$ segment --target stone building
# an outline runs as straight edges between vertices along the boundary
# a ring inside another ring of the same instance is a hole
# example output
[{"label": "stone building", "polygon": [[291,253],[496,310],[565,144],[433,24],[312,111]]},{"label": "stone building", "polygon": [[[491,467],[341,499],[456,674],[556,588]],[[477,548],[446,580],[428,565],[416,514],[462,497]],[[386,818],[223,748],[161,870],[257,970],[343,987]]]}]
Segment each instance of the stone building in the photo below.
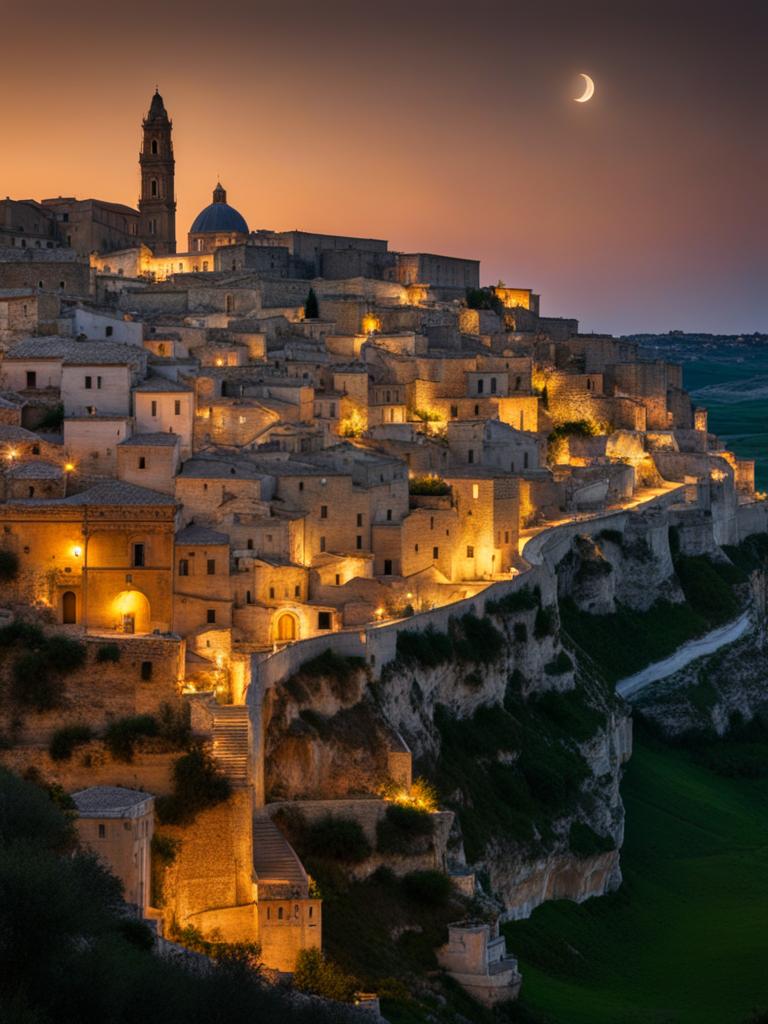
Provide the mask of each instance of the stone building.
[{"label": "stone building", "polygon": [[175,164],[172,140],[172,125],[159,92],[155,90],[148,114],[142,123],[143,133],[142,148],[139,156],[141,183],[141,189],[138,207],[138,238],[150,247],[157,257],[176,252],[175,215],[176,211],[175,188]]}]

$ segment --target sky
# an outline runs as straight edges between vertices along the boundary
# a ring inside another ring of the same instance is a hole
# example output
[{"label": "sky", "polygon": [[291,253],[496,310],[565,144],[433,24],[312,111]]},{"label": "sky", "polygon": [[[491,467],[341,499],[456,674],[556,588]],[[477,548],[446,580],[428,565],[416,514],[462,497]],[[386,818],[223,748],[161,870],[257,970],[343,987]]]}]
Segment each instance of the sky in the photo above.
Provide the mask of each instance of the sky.
[{"label": "sky", "polygon": [[[481,259],[481,282],[533,288],[540,294],[543,315],[578,317],[582,329],[621,333],[674,329],[734,333],[768,329],[768,76],[763,66],[768,30],[767,0],[533,0],[501,2],[296,0],[281,4],[259,0],[132,0],[132,4],[0,0],[0,33],[5,39],[0,70],[0,194],[22,199],[72,195],[137,205],[140,125],[157,84],[174,123],[179,249],[197,212],[208,204],[218,175],[251,228],[301,229],[388,239],[391,248]],[[579,105],[581,71],[591,75],[597,87],[592,101]]]}]

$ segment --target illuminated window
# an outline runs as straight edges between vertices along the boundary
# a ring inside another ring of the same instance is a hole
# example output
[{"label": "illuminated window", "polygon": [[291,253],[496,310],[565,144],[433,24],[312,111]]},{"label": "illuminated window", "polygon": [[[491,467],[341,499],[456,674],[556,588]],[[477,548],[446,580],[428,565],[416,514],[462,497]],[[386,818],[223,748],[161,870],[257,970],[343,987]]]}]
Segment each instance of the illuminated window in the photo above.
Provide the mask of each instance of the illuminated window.
[{"label": "illuminated window", "polygon": [[474,547],[472,546],[467,546],[466,551],[466,557],[469,558],[474,558]]},{"label": "illuminated window", "polygon": [[472,496],[476,501],[479,497],[479,484],[472,484]]}]

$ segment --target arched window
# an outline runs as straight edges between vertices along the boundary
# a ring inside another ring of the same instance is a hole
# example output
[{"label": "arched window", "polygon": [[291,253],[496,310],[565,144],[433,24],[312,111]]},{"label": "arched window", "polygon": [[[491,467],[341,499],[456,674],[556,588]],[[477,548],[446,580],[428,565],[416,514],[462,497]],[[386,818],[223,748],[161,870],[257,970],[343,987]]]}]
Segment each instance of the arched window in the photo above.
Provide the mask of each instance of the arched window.
[{"label": "arched window", "polygon": [[76,612],[77,604],[75,592],[70,591],[66,591],[62,596],[62,620],[63,624],[72,624],[76,623]]},{"label": "arched window", "polygon": [[154,156],[158,154],[158,143],[156,139],[153,139],[151,143],[151,152]]},{"label": "arched window", "polygon": [[158,193],[158,184],[156,179],[151,179],[150,185],[151,197],[157,197]]}]

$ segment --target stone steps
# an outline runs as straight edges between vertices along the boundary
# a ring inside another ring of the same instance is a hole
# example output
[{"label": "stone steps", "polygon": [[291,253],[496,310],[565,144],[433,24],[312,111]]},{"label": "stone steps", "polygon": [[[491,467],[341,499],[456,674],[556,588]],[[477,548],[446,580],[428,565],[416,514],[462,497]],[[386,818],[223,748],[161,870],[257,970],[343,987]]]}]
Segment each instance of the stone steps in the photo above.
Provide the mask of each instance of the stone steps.
[{"label": "stone steps", "polygon": [[247,785],[249,781],[250,739],[250,726],[248,710],[245,706],[217,706],[212,709],[213,715],[213,756],[222,773],[235,785]]},{"label": "stone steps", "polygon": [[296,853],[281,832],[267,815],[253,818],[253,848],[254,870],[257,878],[263,880],[288,882],[298,886],[306,886],[306,874]]}]

